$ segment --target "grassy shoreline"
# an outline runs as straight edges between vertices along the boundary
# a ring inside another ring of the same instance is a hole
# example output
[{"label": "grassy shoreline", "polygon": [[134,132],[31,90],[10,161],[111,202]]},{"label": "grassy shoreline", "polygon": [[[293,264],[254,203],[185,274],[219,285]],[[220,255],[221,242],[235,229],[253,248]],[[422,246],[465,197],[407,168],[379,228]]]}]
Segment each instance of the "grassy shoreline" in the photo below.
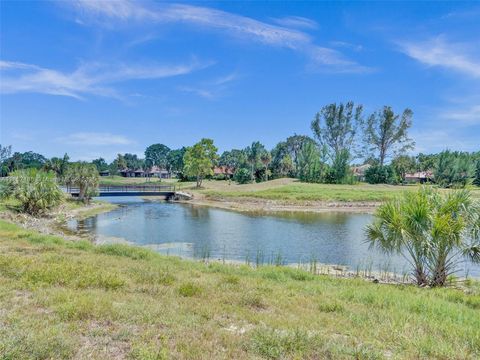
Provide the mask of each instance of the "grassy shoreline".
[{"label": "grassy shoreline", "polygon": [[370,359],[396,358],[401,359],[426,358],[472,359],[480,357],[480,286],[474,282],[467,291],[453,289],[421,289],[411,286],[373,284],[362,280],[314,276],[301,270],[265,266],[256,270],[243,266],[206,264],[163,256],[147,250],[123,245],[95,246],[86,241],[71,242],[55,236],[42,235],[0,220],[0,303],[3,310],[0,314],[0,353],[3,358],[73,358],[114,359],[121,358],[154,359],[160,358],[203,359],[307,358]]}]

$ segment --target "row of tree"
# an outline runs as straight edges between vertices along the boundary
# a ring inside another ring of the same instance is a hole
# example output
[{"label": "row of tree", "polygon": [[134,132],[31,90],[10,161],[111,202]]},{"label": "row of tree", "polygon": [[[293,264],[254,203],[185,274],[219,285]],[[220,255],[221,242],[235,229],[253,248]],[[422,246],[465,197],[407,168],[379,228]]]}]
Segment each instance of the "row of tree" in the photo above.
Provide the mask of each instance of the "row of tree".
[{"label": "row of tree", "polygon": [[[213,167],[222,166],[224,174],[215,175],[221,178],[232,175],[238,183],[258,182],[281,177],[296,177],[305,182],[332,183],[351,183],[356,181],[352,168],[353,163],[370,165],[363,176],[368,183],[389,183],[393,184],[405,182],[407,173],[419,171],[428,172],[429,179],[445,187],[464,185],[471,181],[475,184],[480,185],[480,153],[469,153],[445,151],[438,154],[410,156],[406,153],[414,147],[414,142],[408,137],[408,131],[412,124],[413,112],[407,108],[400,114],[396,114],[389,105],[369,115],[364,115],[363,106],[348,102],[324,106],[315,116],[311,124],[312,136],[300,135],[295,134],[280,142],[270,152],[258,140],[243,149],[234,149],[223,152],[219,157],[212,140],[204,139],[192,146],[173,150],[163,144],[154,144],[146,147],[144,159],[134,154],[120,154],[109,165],[102,157],[92,161],[99,172],[108,171],[112,174],[116,174],[125,169],[148,171],[155,166],[177,176],[183,180],[196,180],[200,187],[203,178],[213,176]],[[31,152],[11,154],[11,147],[0,147],[0,161],[2,175],[23,168],[41,168],[54,171],[59,177],[63,176],[69,161],[67,153],[63,158],[47,159],[41,155]]]}]

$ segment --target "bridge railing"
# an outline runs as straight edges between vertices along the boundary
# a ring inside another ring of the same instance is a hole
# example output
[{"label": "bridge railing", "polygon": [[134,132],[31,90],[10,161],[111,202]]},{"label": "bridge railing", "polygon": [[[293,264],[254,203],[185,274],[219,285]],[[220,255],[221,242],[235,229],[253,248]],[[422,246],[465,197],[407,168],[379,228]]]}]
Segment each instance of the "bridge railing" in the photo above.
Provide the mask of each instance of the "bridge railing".
[{"label": "bridge railing", "polygon": [[[98,193],[126,193],[130,192],[135,193],[148,192],[152,193],[159,192],[157,193],[168,192],[175,192],[176,190],[175,185],[123,185],[125,186],[114,185],[108,186],[102,185],[97,188]],[[67,186],[62,188],[66,192],[72,194],[79,193],[80,189],[77,187],[71,187]]]}]

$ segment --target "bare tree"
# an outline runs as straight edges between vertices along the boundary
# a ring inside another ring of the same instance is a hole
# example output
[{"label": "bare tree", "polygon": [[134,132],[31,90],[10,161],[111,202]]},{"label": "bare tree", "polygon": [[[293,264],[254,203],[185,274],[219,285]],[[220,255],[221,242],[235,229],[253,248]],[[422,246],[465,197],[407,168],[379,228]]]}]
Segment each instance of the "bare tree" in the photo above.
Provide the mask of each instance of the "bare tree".
[{"label": "bare tree", "polygon": [[363,125],[363,129],[365,144],[365,155],[370,155],[374,154],[378,158],[380,166],[384,165],[386,159],[395,153],[401,154],[408,150],[413,149],[415,144],[413,140],[408,137],[408,130],[412,124],[413,111],[407,108],[403,111],[402,116],[393,112],[392,108],[388,106],[384,106],[382,110],[376,112],[368,117],[367,121]]}]

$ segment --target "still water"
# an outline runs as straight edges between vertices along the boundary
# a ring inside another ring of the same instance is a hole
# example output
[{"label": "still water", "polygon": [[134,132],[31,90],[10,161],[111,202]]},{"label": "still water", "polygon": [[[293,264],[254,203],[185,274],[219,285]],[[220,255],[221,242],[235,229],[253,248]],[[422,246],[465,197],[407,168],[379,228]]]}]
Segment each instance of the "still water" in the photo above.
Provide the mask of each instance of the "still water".
[{"label": "still water", "polygon": [[[82,221],[73,220],[68,223],[69,228],[73,230],[93,233],[98,242],[127,241],[136,245],[145,246],[166,254],[192,258],[205,258],[254,263],[258,261],[263,263],[278,262],[287,264],[298,263],[308,264],[314,261],[326,264],[344,265],[355,271],[368,269],[402,273],[408,270],[405,261],[400,256],[388,256],[378,251],[371,249],[365,241],[364,228],[373,218],[369,214],[349,214],[336,212],[317,214],[298,213],[266,214],[246,214],[212,208],[176,203],[143,201],[141,198],[105,198],[105,200],[120,204],[118,208],[111,212],[98,215]],[[480,277],[480,268],[471,266],[468,271],[470,276]]]}]

